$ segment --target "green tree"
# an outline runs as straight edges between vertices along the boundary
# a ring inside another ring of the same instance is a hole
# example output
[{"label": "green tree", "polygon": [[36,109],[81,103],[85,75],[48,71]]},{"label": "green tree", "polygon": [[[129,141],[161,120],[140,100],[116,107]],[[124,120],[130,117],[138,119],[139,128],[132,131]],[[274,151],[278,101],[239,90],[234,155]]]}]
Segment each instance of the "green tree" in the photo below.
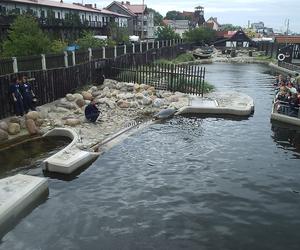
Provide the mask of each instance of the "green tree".
[{"label": "green tree", "polygon": [[85,31],[82,34],[81,38],[78,39],[77,43],[80,47],[80,49],[84,49],[100,47],[105,46],[106,42],[103,40],[98,39],[94,37],[94,33],[93,32]]},{"label": "green tree", "polygon": [[164,23],[162,22],[163,20],[163,16],[158,12],[153,9],[149,8],[147,8],[149,12],[153,12],[154,14],[154,26],[160,26]]},{"label": "green tree", "polygon": [[223,31],[235,31],[240,29],[242,27],[238,26],[235,26],[231,24],[223,24],[220,29]]},{"label": "green tree", "polygon": [[26,16],[18,16],[11,25],[8,33],[8,37],[3,43],[3,56],[22,56],[35,55],[48,52],[50,49],[50,41],[48,37],[42,31],[39,27],[38,23],[33,17],[25,15]]},{"label": "green tree", "polygon": [[165,26],[163,27],[159,27],[155,33],[157,37],[158,40],[167,40],[180,39],[180,35],[176,33],[175,32],[170,26]]},{"label": "green tree", "polygon": [[118,27],[117,23],[113,22],[112,21],[109,25],[109,28],[110,38],[115,41],[116,45],[117,44],[129,43],[129,36],[128,29],[124,27]]},{"label": "green tree", "polygon": [[58,53],[60,53],[64,51],[68,45],[67,42],[65,42],[61,40],[54,40],[53,42],[52,40],[51,48],[51,52]]},{"label": "green tree", "polygon": [[166,15],[165,19],[172,20],[185,20],[185,18],[181,12],[173,10],[174,11],[168,11],[166,14]]},{"label": "green tree", "polygon": [[199,28],[191,29],[183,34],[184,39],[188,40],[190,42],[201,44],[206,43],[208,44],[215,40],[216,32],[213,30],[208,28],[202,27],[197,27]]}]

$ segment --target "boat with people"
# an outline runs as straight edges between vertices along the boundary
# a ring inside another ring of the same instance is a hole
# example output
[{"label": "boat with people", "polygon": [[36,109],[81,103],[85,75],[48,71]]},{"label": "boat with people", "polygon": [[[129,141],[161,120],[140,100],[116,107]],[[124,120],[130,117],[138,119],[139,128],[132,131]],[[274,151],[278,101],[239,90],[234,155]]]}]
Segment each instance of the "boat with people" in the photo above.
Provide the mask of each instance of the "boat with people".
[{"label": "boat with people", "polygon": [[286,80],[281,79],[280,75],[278,82],[274,85],[276,85],[276,94],[274,99],[273,104],[271,115],[271,120],[274,120],[293,125],[300,126],[300,94],[299,87],[298,83],[294,84],[289,78]]}]

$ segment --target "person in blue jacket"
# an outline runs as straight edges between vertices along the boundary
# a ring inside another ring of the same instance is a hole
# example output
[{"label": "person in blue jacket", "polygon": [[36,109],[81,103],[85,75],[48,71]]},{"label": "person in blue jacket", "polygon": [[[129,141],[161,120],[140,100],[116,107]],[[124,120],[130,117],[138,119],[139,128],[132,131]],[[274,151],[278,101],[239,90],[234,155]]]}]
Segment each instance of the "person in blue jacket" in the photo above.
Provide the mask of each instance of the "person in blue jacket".
[{"label": "person in blue jacket", "polygon": [[33,102],[33,97],[34,99],[35,95],[29,82],[26,76],[23,76],[22,81],[20,84],[20,91],[22,95],[23,99],[24,109],[26,114],[29,110],[35,111],[36,110],[35,105]]},{"label": "person in blue jacket", "polygon": [[90,104],[87,105],[85,109],[85,115],[86,119],[92,122],[96,122],[101,112],[99,110],[96,105],[95,101],[93,99],[90,103]]},{"label": "person in blue jacket", "polygon": [[15,77],[16,78],[13,78],[9,88],[10,97],[11,97],[14,104],[14,111],[16,116],[23,116],[24,112],[24,109],[23,98],[20,91],[20,82],[19,78]]}]

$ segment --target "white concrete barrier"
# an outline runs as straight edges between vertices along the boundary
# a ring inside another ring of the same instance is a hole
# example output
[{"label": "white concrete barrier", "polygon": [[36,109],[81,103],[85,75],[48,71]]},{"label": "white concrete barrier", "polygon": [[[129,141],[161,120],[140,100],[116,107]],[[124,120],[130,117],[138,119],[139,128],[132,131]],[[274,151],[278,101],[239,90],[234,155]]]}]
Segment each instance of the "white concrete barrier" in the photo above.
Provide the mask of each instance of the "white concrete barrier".
[{"label": "white concrete barrier", "polygon": [[48,184],[46,178],[37,177],[26,175],[19,174],[9,177],[0,180],[0,238],[17,223],[17,220],[21,218],[27,211],[43,197],[47,197],[48,193]]},{"label": "white concrete barrier", "polygon": [[76,145],[77,143],[81,141],[80,137],[76,132],[71,129],[67,128],[55,128],[44,135],[44,137],[51,136],[64,136],[72,139],[72,142],[66,147],[57,153],[43,161],[42,166],[43,169],[52,172],[56,172],[66,174],[70,174],[87,163],[95,159],[99,156],[99,153],[92,152],[80,150]]}]

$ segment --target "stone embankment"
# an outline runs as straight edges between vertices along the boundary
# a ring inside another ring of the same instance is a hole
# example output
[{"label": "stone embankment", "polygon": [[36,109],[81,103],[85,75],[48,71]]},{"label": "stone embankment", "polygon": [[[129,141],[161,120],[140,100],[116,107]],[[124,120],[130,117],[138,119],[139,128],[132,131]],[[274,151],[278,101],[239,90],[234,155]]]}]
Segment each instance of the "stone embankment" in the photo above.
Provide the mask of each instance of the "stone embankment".
[{"label": "stone embankment", "polygon": [[[119,82],[110,79],[106,79],[103,85],[90,87],[80,93],[68,94],[63,98],[54,102],[38,107],[36,111],[32,111],[21,118],[13,117],[1,121],[0,126],[0,143],[24,134],[34,135],[35,134],[43,134],[56,127],[72,127],[81,137],[81,141],[78,145],[79,148],[88,150],[94,145],[101,142],[121,129],[130,126],[133,121],[137,121],[149,118],[155,113],[164,108],[172,107],[178,109],[184,106],[188,105],[188,95],[179,92],[173,93],[166,91],[155,90],[155,88],[145,84],[138,84]],[[93,98],[96,102],[101,112],[100,119],[95,123],[91,123],[86,120],[84,114],[85,107]]]}]

